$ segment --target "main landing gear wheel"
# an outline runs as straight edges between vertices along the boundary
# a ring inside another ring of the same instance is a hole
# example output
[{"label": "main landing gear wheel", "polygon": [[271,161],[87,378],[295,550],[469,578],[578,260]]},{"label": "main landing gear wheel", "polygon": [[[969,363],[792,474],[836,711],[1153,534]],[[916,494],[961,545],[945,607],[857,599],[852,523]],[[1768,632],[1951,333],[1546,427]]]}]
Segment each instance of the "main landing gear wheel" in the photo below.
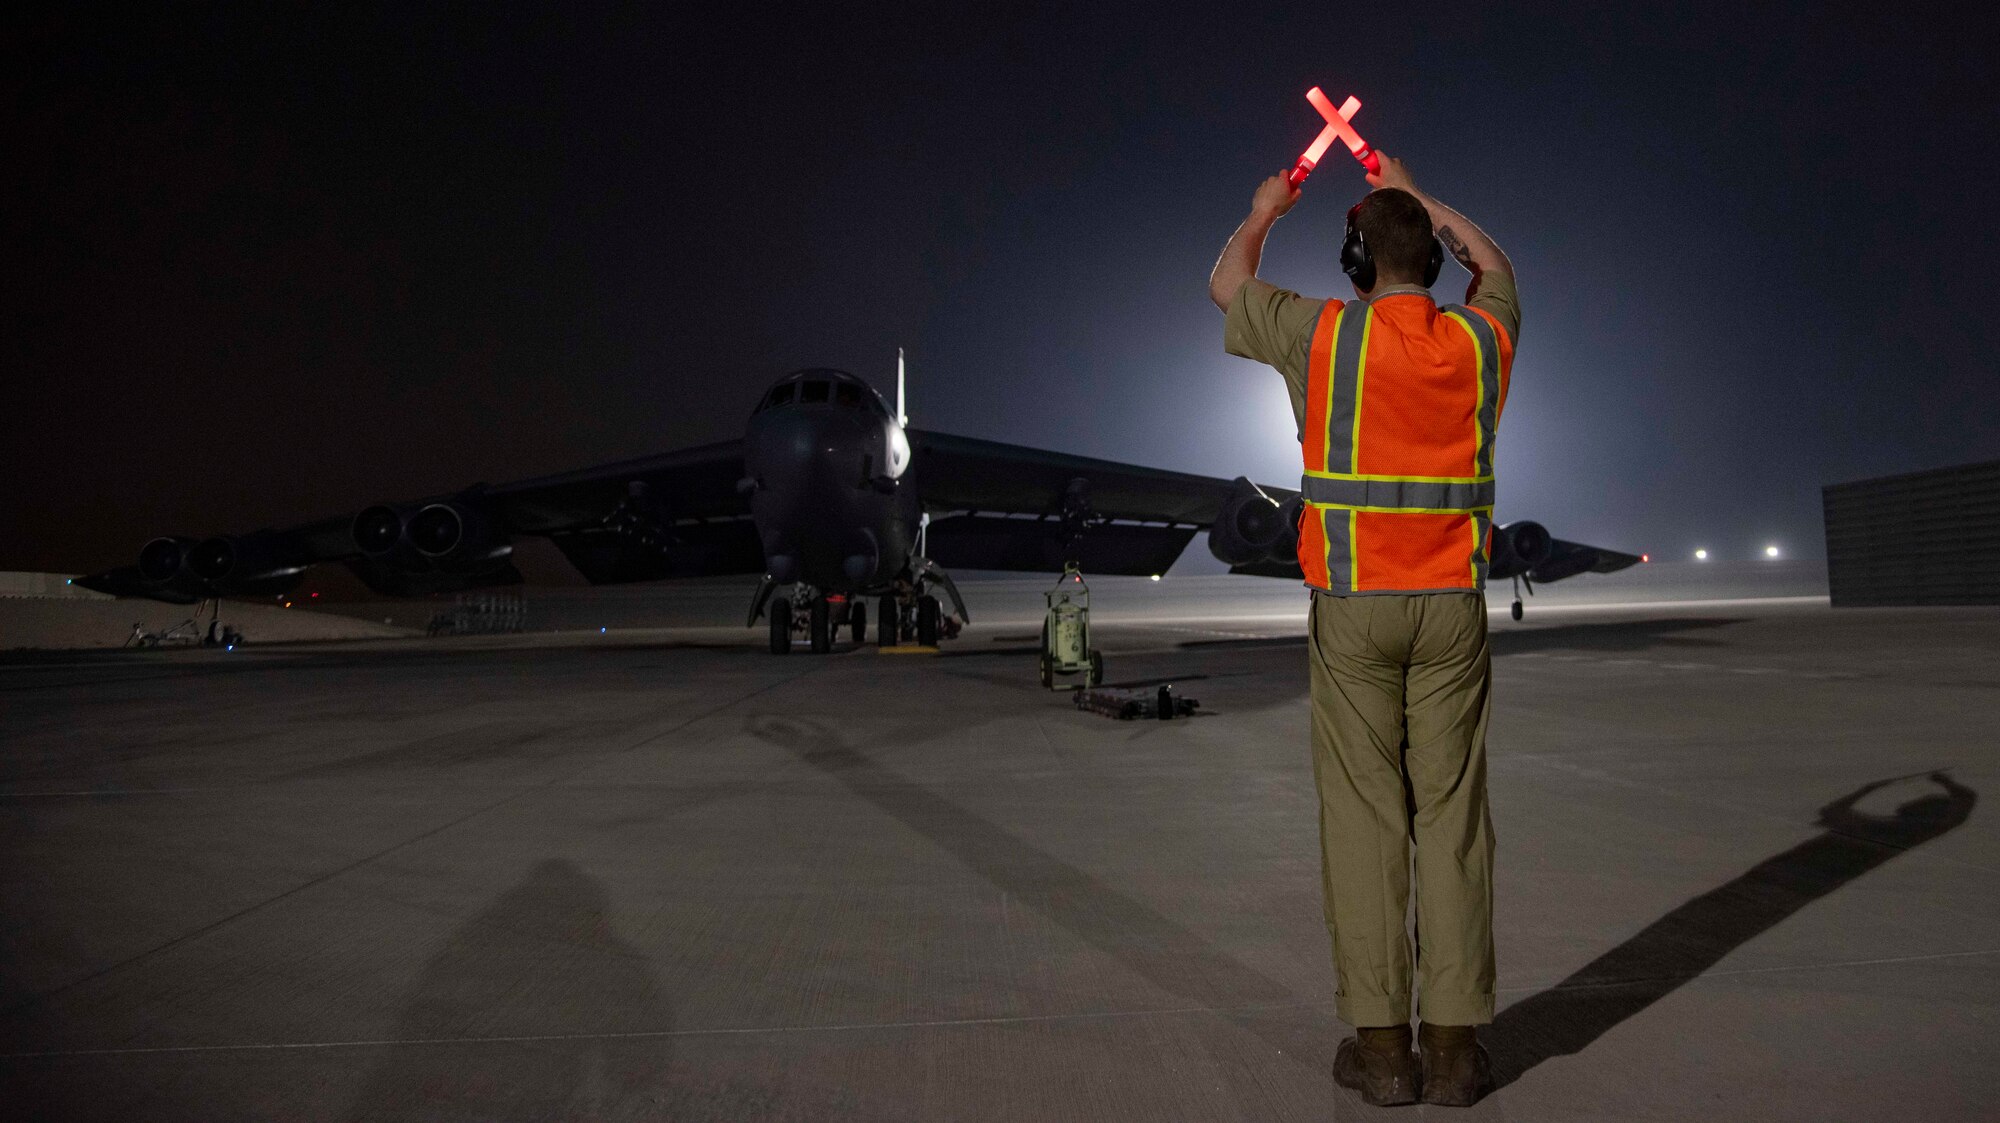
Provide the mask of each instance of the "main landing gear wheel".
[{"label": "main landing gear wheel", "polygon": [[865,602],[857,598],[850,602],[848,621],[851,627],[853,643],[858,647],[865,642],[867,622],[867,615]]},{"label": "main landing gear wheel", "polygon": [[788,654],[791,648],[792,638],[792,616],[790,603],[782,599],[774,598],[769,607],[768,615],[770,630],[770,649],[772,654],[781,655]]},{"label": "main landing gear wheel", "polygon": [[933,596],[925,595],[918,600],[917,638],[920,645],[928,647],[935,647],[939,641],[941,611],[939,601]]},{"label": "main landing gear wheel", "polygon": [[1510,612],[1513,620],[1518,621],[1523,620],[1524,610],[1523,602],[1518,598],[1512,601]]},{"label": "main landing gear wheel", "polygon": [[831,620],[830,605],[823,596],[814,598],[811,605],[809,623],[809,640],[811,653],[824,654],[831,651]]},{"label": "main landing gear wheel", "polygon": [[885,647],[894,646],[899,643],[899,611],[896,598],[891,594],[878,599],[878,644]]}]

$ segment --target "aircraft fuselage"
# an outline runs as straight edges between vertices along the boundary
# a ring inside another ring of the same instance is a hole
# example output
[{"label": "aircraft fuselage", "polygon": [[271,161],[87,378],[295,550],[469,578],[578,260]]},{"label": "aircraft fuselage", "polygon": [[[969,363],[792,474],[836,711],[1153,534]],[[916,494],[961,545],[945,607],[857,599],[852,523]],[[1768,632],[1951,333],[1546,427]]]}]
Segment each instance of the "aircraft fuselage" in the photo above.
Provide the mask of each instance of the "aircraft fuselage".
[{"label": "aircraft fuselage", "polygon": [[751,512],[765,555],[767,573],[776,584],[803,583],[826,593],[875,593],[887,590],[910,559],[920,526],[921,506],[910,476],[911,450],[902,426],[870,386],[846,372],[820,369],[798,372],[772,385],[745,427],[744,454],[751,495]]}]

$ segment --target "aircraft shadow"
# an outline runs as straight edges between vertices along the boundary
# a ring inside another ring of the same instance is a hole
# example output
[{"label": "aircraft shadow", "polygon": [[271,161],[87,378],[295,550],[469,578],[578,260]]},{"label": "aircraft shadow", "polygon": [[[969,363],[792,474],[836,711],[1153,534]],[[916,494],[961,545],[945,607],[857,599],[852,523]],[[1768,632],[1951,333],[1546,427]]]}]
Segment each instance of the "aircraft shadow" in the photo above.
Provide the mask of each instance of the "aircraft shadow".
[{"label": "aircraft shadow", "polygon": [[1492,1056],[1497,1082],[1502,1088],[1550,1058],[1579,1053],[1612,1029],[1711,968],[1729,953],[1814,902],[1907,851],[1946,834],[1967,820],[1978,796],[1940,771],[1926,776],[1943,790],[1905,802],[1892,817],[1857,812],[1856,804],[1870,793],[1914,777],[1899,777],[1870,783],[1821,809],[1822,833],[1762,862],[1730,882],[1678,906],[1632,937],[1556,984],[1502,1010],[1485,1038]]},{"label": "aircraft shadow", "polygon": [[[599,1119],[649,1117],[671,1058],[672,1010],[643,953],[616,937],[606,920],[610,901],[601,885],[568,860],[549,859],[453,933],[424,966],[394,1027],[384,1035],[389,1041],[348,1113],[356,1121],[498,1118]],[[644,1033],[643,1039],[619,1041],[547,1039],[567,1033]]]},{"label": "aircraft shadow", "polygon": [[1744,618],[1714,617],[1664,617],[1638,620],[1584,623],[1525,628],[1497,628],[1489,631],[1490,650],[1495,657],[1559,649],[1566,650],[1627,652],[1659,647],[1720,647],[1723,640],[1688,634],[1744,622]]},{"label": "aircraft shadow", "polygon": [[[1490,649],[1495,657],[1556,649],[1594,651],[1631,651],[1660,646],[1721,646],[1721,640],[1682,634],[1744,622],[1741,618],[1709,617],[1668,617],[1645,620],[1583,623],[1519,629],[1494,629],[1489,632]],[[1306,634],[1282,636],[1188,641],[1175,645],[1181,649],[1216,651],[1249,650],[1306,646]]]},{"label": "aircraft shadow", "polygon": [[997,824],[901,776],[845,744],[836,732],[792,719],[762,717],[751,724],[753,734],[792,753],[948,853],[972,871],[1164,993],[1174,995],[1188,1005],[1213,1009],[1273,1045],[1287,1060],[1310,1065],[1320,1052],[1317,1030],[1297,1029],[1230,1010],[1254,1006],[1301,1006],[1310,1004],[1286,985],[1242,963],[1205,938],[1095,876],[1032,845]]}]

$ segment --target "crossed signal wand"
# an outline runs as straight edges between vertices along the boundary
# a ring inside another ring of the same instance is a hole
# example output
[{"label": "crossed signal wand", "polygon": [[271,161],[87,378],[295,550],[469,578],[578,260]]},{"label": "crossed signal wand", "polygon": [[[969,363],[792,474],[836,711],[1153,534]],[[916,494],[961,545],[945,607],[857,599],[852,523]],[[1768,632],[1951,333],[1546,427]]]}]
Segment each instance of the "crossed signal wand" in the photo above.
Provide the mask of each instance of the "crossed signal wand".
[{"label": "crossed signal wand", "polygon": [[1326,121],[1326,125],[1287,175],[1287,182],[1296,189],[1316,168],[1318,162],[1336,138],[1342,140],[1353,155],[1371,174],[1380,174],[1379,157],[1353,127],[1351,121],[1361,105],[1357,97],[1349,96],[1337,110],[1319,87],[1315,86],[1305,96]]}]

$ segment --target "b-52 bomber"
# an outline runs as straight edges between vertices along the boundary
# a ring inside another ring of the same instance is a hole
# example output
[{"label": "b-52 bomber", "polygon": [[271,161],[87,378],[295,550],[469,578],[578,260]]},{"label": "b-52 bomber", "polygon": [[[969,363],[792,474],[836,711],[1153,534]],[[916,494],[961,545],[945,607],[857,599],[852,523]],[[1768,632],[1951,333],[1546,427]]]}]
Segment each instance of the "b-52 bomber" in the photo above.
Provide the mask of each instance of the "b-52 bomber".
[{"label": "b-52 bomber", "polygon": [[[861,377],[818,367],[787,374],[762,395],[740,439],[498,486],[476,485],[451,494],[372,505],[356,513],[295,526],[199,539],[164,535],[145,544],[135,564],[76,579],[91,590],[175,602],[288,592],[317,563],[340,562],[379,595],[419,596],[521,582],[510,556],[517,538],[544,535],[590,583],[613,584],[705,575],[762,574],[747,622],[767,618],[772,652],[786,653],[801,632],[813,652],[828,652],[839,628],[865,642],[868,598],[875,600],[878,642],[933,644],[971,618],[950,569],[1062,572],[1067,561],[1098,574],[1163,574],[1197,531],[1208,530],[1210,550],[1235,573],[1302,579],[1295,555],[1300,498],[1294,491],[908,428],[899,369],[896,411]],[[1522,521],[1495,528],[1489,577],[1544,582],[1627,567],[1640,557],[1554,539],[1539,523]]]}]

